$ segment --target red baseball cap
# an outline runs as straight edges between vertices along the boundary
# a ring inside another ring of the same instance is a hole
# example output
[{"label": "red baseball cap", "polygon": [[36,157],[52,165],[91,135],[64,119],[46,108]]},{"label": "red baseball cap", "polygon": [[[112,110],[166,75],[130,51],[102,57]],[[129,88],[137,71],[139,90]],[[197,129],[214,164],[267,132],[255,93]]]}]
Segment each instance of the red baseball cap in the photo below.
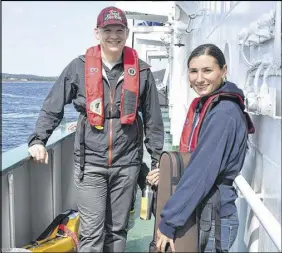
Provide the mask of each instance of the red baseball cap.
[{"label": "red baseball cap", "polygon": [[97,21],[97,27],[101,27],[100,28],[107,26],[105,25],[118,24],[127,27],[127,19],[125,14],[121,9],[114,7],[108,7],[104,9],[103,9],[98,16]]}]

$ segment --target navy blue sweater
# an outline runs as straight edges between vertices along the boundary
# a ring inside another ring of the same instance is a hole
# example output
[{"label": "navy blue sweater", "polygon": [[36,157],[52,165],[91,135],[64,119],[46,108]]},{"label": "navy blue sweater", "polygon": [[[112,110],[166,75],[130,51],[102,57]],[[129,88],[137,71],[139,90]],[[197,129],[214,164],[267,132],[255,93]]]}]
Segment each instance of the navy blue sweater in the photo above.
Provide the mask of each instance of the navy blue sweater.
[{"label": "navy blue sweater", "polygon": [[[239,105],[231,101],[223,100],[218,103],[205,117],[202,124],[198,139],[198,143],[194,151],[191,156],[188,166],[179,183],[174,194],[170,197],[161,214],[162,221],[159,225],[160,232],[170,238],[174,238],[175,230],[179,227],[183,226],[195,209],[209,192],[214,184],[219,173],[223,172],[226,178],[234,180],[240,171],[243,165],[246,152],[248,131],[246,125],[243,112]],[[219,188],[221,199],[221,217],[229,215],[236,211],[235,200],[237,197],[234,186],[220,185]],[[230,82],[226,82],[223,86],[211,94],[215,94],[221,92],[230,92],[239,94],[244,97],[242,90],[234,84]]]}]

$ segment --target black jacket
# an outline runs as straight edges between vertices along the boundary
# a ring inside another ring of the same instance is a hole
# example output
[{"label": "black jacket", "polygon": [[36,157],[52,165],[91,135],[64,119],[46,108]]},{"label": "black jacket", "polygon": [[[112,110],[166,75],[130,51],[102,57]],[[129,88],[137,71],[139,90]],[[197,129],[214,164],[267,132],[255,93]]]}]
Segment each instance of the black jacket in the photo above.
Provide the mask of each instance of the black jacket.
[{"label": "black jacket", "polygon": [[[141,164],[143,155],[143,132],[145,132],[145,138],[144,142],[149,153],[152,159],[152,167],[158,162],[163,147],[164,135],[164,130],[160,107],[158,99],[158,94],[153,76],[148,64],[139,59],[140,77],[139,105],[138,110],[142,116],[142,121],[139,113],[133,125],[120,125],[120,118],[105,119],[104,130],[98,130],[91,126],[86,120],[85,133],[85,162],[108,168],[109,150],[109,123],[111,119],[113,126],[112,137],[112,167],[127,165]],[[29,146],[38,143],[45,145],[53,131],[60,123],[63,117],[64,111],[64,106],[72,102],[77,111],[80,112],[77,124],[74,153],[76,162],[80,162],[80,143],[79,143],[81,128],[81,121],[86,112],[85,109],[85,76],[84,72],[85,60],[85,56],[80,56],[69,63],[53,86],[45,101],[41,110],[36,124],[35,131],[29,138],[28,143]],[[119,76],[119,81],[114,85],[110,84],[106,72],[103,71],[104,97],[105,109],[110,102],[110,92],[115,90],[115,95],[114,100],[116,109],[120,107],[121,87],[123,83],[123,65],[122,63],[116,68],[120,67]]]}]

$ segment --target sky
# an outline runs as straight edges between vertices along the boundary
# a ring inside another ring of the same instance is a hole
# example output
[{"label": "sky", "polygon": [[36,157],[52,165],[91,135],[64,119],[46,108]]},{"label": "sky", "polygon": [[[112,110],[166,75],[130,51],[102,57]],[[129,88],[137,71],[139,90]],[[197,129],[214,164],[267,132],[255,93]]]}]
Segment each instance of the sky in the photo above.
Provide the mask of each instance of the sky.
[{"label": "sky", "polygon": [[23,74],[31,74],[45,76],[58,76],[63,70],[69,62],[79,55],[84,54],[88,48],[98,43],[94,36],[94,31],[98,14],[103,8],[115,5],[116,1],[78,1],[34,1],[2,1],[2,73]]}]

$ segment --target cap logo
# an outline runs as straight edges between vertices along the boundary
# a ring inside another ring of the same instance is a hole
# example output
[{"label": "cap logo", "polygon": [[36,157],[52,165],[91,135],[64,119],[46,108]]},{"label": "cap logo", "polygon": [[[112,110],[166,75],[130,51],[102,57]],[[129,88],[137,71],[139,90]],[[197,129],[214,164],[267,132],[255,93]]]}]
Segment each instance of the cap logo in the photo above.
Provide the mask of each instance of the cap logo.
[{"label": "cap logo", "polygon": [[117,20],[123,21],[122,20],[122,19],[119,12],[118,12],[114,10],[110,10],[108,14],[107,12],[104,19],[104,21],[110,20],[114,20],[112,19]]},{"label": "cap logo", "polygon": [[128,70],[128,74],[132,76],[134,76],[136,74],[136,70],[133,68],[129,68]]}]

